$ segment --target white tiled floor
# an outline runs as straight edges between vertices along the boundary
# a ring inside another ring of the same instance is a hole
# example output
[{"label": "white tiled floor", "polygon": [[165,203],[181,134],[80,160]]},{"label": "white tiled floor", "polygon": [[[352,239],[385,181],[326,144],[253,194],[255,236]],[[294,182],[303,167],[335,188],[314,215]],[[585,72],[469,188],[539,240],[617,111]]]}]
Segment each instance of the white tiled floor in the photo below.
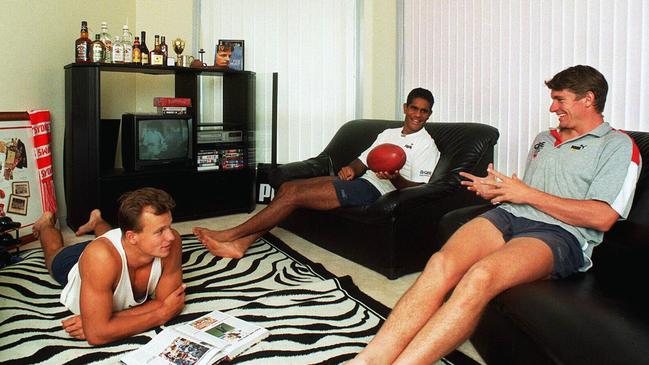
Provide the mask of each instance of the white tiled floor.
[{"label": "white tiled floor", "polygon": [[[382,275],[319,247],[286,230],[279,228],[275,228],[271,232],[292,248],[314,262],[322,264],[329,271],[338,276],[350,275],[357,286],[367,294],[389,307],[393,307],[403,293],[416,280],[417,274],[406,275],[392,281]],[[192,221],[174,223],[174,227],[182,234],[191,233],[191,227],[200,226],[211,228],[227,228],[243,222],[253,214],[264,207],[260,205],[252,214],[238,214]],[[70,229],[62,224],[62,232],[66,245],[90,239],[90,236],[76,237]],[[480,363],[486,364],[468,341],[460,346],[460,350]],[[39,242],[34,242],[24,248],[39,246]]]}]

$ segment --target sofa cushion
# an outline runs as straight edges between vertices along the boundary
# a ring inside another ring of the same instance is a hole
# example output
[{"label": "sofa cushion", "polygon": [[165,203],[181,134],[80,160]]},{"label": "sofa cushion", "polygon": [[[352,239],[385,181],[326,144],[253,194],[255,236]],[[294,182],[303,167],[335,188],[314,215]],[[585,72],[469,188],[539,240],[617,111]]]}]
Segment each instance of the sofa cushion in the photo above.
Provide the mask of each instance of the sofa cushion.
[{"label": "sofa cushion", "polygon": [[[511,322],[531,340],[547,358],[554,359],[556,364],[636,364],[645,363],[649,357],[649,315],[646,310],[649,306],[649,300],[641,288],[646,286],[638,280],[636,287],[629,290],[610,290],[609,285],[601,282],[593,275],[580,274],[561,281],[544,281],[519,286],[503,293],[491,302],[484,316],[500,318],[500,321]],[[610,281],[623,282],[629,278],[618,277]]]},{"label": "sofa cushion", "polygon": [[626,220],[617,222],[611,230],[605,234],[605,239],[609,238],[629,244],[639,244],[644,245],[649,244],[649,133],[645,132],[641,132],[629,131],[628,134],[633,138],[641,153],[643,165],[640,176],[637,183],[632,209]]}]

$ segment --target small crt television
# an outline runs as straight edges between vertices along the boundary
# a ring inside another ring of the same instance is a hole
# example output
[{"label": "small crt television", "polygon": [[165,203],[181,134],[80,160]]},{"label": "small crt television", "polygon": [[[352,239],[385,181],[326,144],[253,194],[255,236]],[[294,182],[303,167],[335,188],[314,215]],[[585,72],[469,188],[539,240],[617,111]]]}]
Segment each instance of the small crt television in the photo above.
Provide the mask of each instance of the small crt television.
[{"label": "small crt television", "polygon": [[190,116],[185,114],[179,115],[133,114],[122,114],[122,161],[125,171],[133,171],[178,168],[190,168],[195,166],[193,154],[193,137],[192,120]]}]

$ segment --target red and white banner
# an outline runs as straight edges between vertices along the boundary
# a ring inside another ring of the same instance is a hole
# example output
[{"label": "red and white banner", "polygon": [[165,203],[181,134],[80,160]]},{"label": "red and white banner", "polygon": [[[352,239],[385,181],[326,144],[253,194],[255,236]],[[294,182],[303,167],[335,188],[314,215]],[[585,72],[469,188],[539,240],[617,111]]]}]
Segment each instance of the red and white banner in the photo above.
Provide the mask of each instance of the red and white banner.
[{"label": "red and white banner", "polygon": [[41,189],[41,198],[43,211],[56,212],[57,206],[53,178],[51,147],[51,129],[50,112],[45,110],[28,111],[32,129],[33,141],[33,154],[37,166]]}]

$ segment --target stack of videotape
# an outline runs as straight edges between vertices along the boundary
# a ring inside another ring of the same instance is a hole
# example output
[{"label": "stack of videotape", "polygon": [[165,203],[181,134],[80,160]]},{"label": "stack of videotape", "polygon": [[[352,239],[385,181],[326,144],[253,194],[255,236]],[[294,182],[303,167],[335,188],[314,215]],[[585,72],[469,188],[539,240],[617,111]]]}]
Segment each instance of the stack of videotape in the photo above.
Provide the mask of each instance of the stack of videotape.
[{"label": "stack of videotape", "polygon": [[219,170],[220,168],[219,151],[216,149],[205,149],[203,150],[199,150],[197,154],[197,171]]},{"label": "stack of videotape", "polygon": [[237,149],[225,149],[220,151],[220,158],[221,166],[223,170],[236,169],[245,168],[244,150],[239,148]]},{"label": "stack of videotape", "polygon": [[175,107],[171,106],[169,107],[158,107],[157,109],[159,114],[166,115],[180,115],[187,114],[187,107]]},{"label": "stack of videotape", "polygon": [[170,114],[187,114],[187,108],[191,106],[191,98],[161,97],[155,97],[153,101],[153,106],[157,107],[158,113],[163,115]]}]

